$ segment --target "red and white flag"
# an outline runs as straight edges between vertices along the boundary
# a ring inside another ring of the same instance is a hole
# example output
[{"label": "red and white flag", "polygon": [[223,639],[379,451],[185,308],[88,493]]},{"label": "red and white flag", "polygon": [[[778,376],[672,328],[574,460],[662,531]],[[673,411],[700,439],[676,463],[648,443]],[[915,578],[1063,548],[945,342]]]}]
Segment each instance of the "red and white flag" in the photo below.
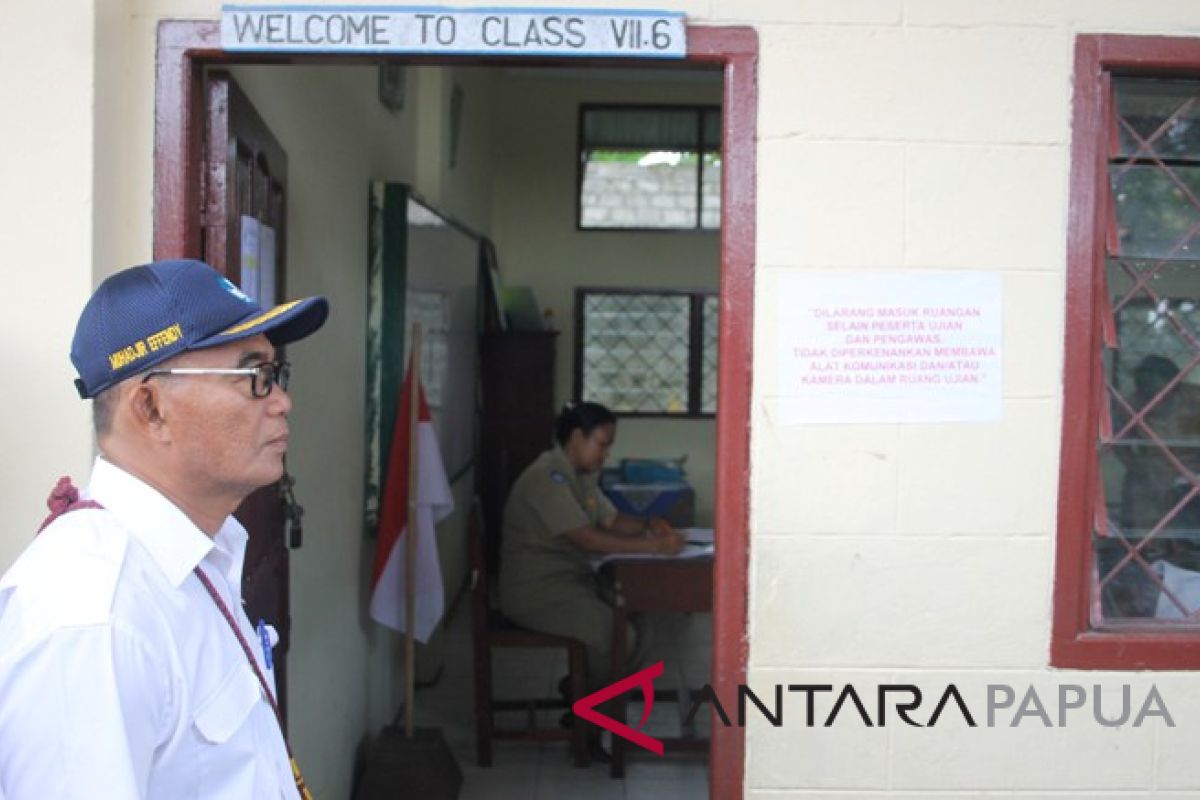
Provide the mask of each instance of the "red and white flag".
[{"label": "red and white flag", "polygon": [[412,365],[411,358],[404,381],[389,459],[386,482],[379,519],[373,572],[370,616],[378,622],[403,633],[406,617],[405,574],[409,475],[409,448],[414,441],[417,447],[416,554],[414,600],[414,638],[426,642],[444,612],[444,591],[434,525],[452,512],[454,504],[431,416],[423,390],[420,394],[415,436],[409,429]]}]

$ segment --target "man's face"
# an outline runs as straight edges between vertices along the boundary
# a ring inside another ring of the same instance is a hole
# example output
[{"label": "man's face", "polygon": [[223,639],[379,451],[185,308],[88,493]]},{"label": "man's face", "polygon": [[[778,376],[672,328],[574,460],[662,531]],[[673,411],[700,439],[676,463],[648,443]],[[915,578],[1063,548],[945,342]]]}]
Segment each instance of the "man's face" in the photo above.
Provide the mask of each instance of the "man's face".
[{"label": "man's face", "polygon": [[[247,375],[168,375],[157,378],[163,389],[164,411],[171,436],[174,466],[181,471],[182,478],[207,491],[245,496],[259,487],[273,483],[281,477],[288,440],[287,415],[292,406],[291,397],[277,384],[266,398],[255,398],[252,393],[252,378]],[[209,349],[186,353],[171,362],[172,367],[239,368],[256,366],[275,359],[274,348],[264,335]]]}]

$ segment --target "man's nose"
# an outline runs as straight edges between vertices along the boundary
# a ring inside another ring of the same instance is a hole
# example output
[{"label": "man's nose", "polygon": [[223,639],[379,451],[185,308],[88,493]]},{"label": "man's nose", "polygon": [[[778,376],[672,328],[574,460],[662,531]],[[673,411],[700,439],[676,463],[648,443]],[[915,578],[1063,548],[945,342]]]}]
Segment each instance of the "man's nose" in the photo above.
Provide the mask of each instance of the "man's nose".
[{"label": "man's nose", "polygon": [[272,413],[285,415],[289,413],[293,406],[293,402],[287,390],[283,389],[280,385],[276,384],[266,399],[270,406],[270,410]]}]

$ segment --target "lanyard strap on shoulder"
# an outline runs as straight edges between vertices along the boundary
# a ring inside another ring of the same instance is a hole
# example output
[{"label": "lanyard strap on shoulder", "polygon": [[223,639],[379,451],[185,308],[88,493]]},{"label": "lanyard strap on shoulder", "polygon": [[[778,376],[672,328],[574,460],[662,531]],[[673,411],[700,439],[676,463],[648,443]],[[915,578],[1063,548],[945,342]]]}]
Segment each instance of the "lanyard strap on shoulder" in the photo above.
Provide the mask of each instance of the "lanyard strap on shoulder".
[{"label": "lanyard strap on shoulder", "polygon": [[79,491],[73,484],[69,476],[61,476],[47,499],[46,503],[50,513],[38,528],[39,534],[56,519],[66,513],[76,510],[87,508],[100,509],[104,507],[94,500],[86,499],[80,499]]}]

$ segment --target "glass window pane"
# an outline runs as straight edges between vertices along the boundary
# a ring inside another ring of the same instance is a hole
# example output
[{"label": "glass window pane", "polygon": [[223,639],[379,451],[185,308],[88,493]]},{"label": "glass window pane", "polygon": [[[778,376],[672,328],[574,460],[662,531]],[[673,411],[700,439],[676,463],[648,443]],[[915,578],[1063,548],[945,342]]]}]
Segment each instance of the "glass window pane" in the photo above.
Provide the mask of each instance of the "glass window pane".
[{"label": "glass window pane", "polygon": [[1126,256],[1145,257],[1200,258],[1200,167],[1114,164],[1110,169],[1119,241],[1119,253]]},{"label": "glass window pane", "polygon": [[1112,257],[1106,264],[1118,346],[1105,354],[1104,367],[1113,432],[1101,440],[1099,451],[1107,522],[1093,532],[1100,619],[1092,621],[1100,627],[1128,620],[1152,620],[1164,624],[1200,624],[1200,615],[1190,621],[1187,616],[1200,608],[1200,261],[1146,260]]},{"label": "glass window pane", "polygon": [[720,109],[712,109],[704,111],[704,146],[706,150],[720,151],[722,141],[721,118],[721,113]]},{"label": "glass window pane", "polygon": [[1117,251],[1108,253],[1106,275],[1117,346],[1104,352],[1103,366],[1112,430],[1102,434],[1098,448],[1104,505],[1093,532],[1095,571],[1093,627],[1113,627],[1125,623],[1200,626],[1200,260],[1200,133],[1196,127],[1200,81],[1114,80],[1116,151],[1109,165]]},{"label": "glass window pane", "polygon": [[1105,577],[1100,586],[1100,610],[1104,620],[1110,622],[1152,619],[1156,617],[1162,594],[1162,568],[1152,565],[1160,560],[1155,552],[1147,551],[1144,555],[1135,550],[1132,544],[1120,539],[1102,539],[1097,542],[1097,567]]},{"label": "glass window pane", "polygon": [[697,109],[689,108],[674,109],[666,108],[643,109],[629,108],[613,109],[585,109],[583,115],[583,139],[585,149],[668,150],[699,150],[699,126]]},{"label": "glass window pane", "polygon": [[628,151],[600,150],[586,153],[581,191],[581,228],[692,228],[696,227],[697,205],[696,189],[698,162],[697,154],[674,151]]},{"label": "glass window pane", "polygon": [[677,294],[629,294],[587,293],[583,305],[582,377],[583,399],[600,403],[617,412],[687,413],[689,329],[689,297]]},{"label": "glass window pane", "polygon": [[1136,78],[1115,79],[1114,88],[1117,115],[1118,147],[1119,155],[1127,157],[1200,160],[1200,82],[1185,80],[1167,80]]},{"label": "glass window pane", "polygon": [[703,413],[715,414],[717,409],[718,333],[718,313],[719,303],[717,295],[707,295],[703,302],[703,336],[701,409]]},{"label": "glass window pane", "polygon": [[585,229],[668,229],[683,230],[716,229],[720,226],[721,140],[721,112],[719,107],[633,107],[583,108],[581,119],[579,226]]},{"label": "glass window pane", "polygon": [[720,225],[721,205],[721,168],[722,164],[720,153],[705,153],[703,157],[702,178],[701,216],[702,227],[706,229],[719,229]]}]

